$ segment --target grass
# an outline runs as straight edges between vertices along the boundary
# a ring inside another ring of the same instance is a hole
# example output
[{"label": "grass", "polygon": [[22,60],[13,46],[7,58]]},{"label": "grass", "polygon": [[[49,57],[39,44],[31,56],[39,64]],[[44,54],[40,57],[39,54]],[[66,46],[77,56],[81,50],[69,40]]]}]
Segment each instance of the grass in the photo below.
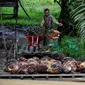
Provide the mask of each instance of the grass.
[{"label": "grass", "polygon": [[[60,8],[58,4],[54,3],[53,4],[53,0],[44,0],[46,1],[40,0],[34,0],[36,1],[32,0],[31,1],[29,0],[20,0],[23,6],[31,18],[31,20],[28,19],[28,18],[25,14],[20,6],[19,5],[19,10],[18,14],[19,14],[18,20],[18,24],[27,25],[40,25],[43,14],[43,12],[45,8],[49,8],[52,15],[54,15],[56,19],[58,19],[60,11]],[[15,22],[15,20],[11,17],[13,16],[5,16],[7,15],[3,16],[3,21],[4,24],[14,24]],[[12,7],[8,8],[10,7],[3,7],[2,10],[4,14],[9,13],[13,13],[13,8]],[[0,21],[1,24],[2,22],[2,21]],[[10,17],[10,21],[9,19]]]}]

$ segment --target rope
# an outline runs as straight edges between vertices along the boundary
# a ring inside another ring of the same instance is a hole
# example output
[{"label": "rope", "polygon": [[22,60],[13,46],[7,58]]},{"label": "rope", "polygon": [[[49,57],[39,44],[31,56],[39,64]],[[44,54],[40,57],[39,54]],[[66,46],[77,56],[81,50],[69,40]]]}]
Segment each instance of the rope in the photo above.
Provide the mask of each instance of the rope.
[{"label": "rope", "polygon": [[24,12],[27,16],[30,20],[31,18],[30,17],[24,8],[20,0],[19,1],[19,3]]}]

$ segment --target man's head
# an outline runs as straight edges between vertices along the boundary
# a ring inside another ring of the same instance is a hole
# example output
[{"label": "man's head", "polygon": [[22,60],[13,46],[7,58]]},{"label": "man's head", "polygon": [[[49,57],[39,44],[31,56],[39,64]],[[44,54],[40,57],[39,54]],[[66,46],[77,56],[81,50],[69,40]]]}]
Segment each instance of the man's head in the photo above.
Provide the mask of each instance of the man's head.
[{"label": "man's head", "polygon": [[49,9],[47,7],[44,11],[45,16],[48,16],[49,14]]}]

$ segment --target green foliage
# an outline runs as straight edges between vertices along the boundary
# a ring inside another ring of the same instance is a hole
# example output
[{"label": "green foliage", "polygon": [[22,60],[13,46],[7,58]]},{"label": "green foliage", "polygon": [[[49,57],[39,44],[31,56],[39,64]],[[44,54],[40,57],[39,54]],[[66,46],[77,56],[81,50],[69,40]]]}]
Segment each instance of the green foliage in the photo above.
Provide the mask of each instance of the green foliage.
[{"label": "green foliage", "polygon": [[[56,51],[62,53],[63,53],[68,56],[75,58],[79,58],[81,55],[80,49],[81,51],[79,42],[75,36],[74,38],[69,36],[67,37],[68,36],[63,37],[63,38],[61,43],[62,43],[60,46],[56,43],[54,47],[52,47],[52,51]],[[83,55],[82,57],[84,57]]]},{"label": "green foliage", "polygon": [[[77,34],[80,38],[80,42],[79,42],[81,46],[80,45],[81,57],[83,57],[81,56],[85,57],[85,0],[60,0],[59,4],[60,4],[61,7],[60,20],[62,20],[64,24],[64,29],[66,29],[62,31],[68,34],[72,33],[76,33],[74,34],[78,33]],[[56,1],[58,0],[54,0]],[[70,42],[69,44],[71,44]],[[76,30],[78,31],[75,31]]]},{"label": "green foliage", "polygon": [[[60,18],[59,16],[59,21],[63,23],[64,27],[63,25],[63,29],[62,29],[59,27],[57,28],[61,31],[63,31],[64,34],[74,35],[73,31],[75,32],[76,35],[76,31],[73,30],[75,29],[75,26],[73,22],[70,17],[70,11],[71,9],[69,7],[69,2],[68,4],[69,0],[58,0],[60,1],[56,0],[54,1],[56,2],[60,5],[61,9]],[[72,0],[70,0],[70,1],[71,1]],[[72,22],[72,23],[71,24],[71,22]]]},{"label": "green foliage", "polygon": [[[54,0],[30,0],[32,1],[28,0],[25,0],[25,3],[24,0],[20,0],[26,4],[35,4],[33,5],[38,4],[42,5],[45,4],[54,4]],[[26,3],[27,2],[29,3]]]},{"label": "green foliage", "polygon": [[75,0],[69,0],[72,1],[68,3],[70,3],[70,10],[71,8],[70,15],[72,20],[76,26],[76,30],[77,29],[81,39],[80,38],[81,50],[82,56],[84,56],[85,58],[85,0],[77,0],[73,1]]}]

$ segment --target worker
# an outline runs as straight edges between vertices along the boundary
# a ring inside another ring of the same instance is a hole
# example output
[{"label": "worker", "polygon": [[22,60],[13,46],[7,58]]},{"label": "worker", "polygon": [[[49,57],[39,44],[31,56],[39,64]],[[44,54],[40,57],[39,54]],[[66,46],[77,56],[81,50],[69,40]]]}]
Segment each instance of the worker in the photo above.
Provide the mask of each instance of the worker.
[{"label": "worker", "polygon": [[43,45],[46,46],[48,45],[49,41],[48,35],[48,31],[53,29],[53,23],[57,24],[57,25],[62,27],[63,25],[63,24],[58,22],[50,13],[50,11],[47,7],[44,11],[44,16],[43,14],[41,25],[44,29],[44,40]]}]

